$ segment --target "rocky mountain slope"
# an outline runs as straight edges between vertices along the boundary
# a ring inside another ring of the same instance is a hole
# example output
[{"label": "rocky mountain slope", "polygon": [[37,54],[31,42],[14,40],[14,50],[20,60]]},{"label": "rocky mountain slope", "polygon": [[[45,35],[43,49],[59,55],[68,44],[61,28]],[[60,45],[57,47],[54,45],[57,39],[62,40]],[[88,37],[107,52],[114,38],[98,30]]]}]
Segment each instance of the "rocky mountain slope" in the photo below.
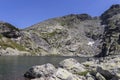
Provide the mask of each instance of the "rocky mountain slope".
[{"label": "rocky mountain slope", "polygon": [[[8,49],[12,49],[14,52],[14,49],[18,51],[20,54],[17,55],[24,55],[47,55],[52,56],[50,55],[58,56],[56,55],[71,56],[88,56],[86,55],[91,56],[95,55],[104,56],[108,54],[119,54],[120,46],[120,26],[119,28],[120,22],[120,6],[118,3],[117,5],[113,5],[99,17],[91,17],[90,15],[86,14],[72,14],[61,17],[50,19],[36,24],[32,26],[22,30],[20,30],[8,23],[0,22],[0,29],[1,39],[0,37],[1,43],[5,43],[5,49],[3,44],[0,44],[1,45],[1,49],[7,52],[5,52],[1,51],[1,55],[8,54],[11,52],[9,51],[10,50],[6,51]],[[10,42],[8,41],[5,42],[6,39],[11,41]],[[15,44],[13,48],[13,45],[12,47],[10,46],[14,44]],[[16,44],[17,46],[17,47],[15,46]],[[13,27],[8,27],[11,26]]]},{"label": "rocky mountain slope", "polygon": [[[99,39],[102,34],[103,30],[103,28],[100,23],[100,20],[98,19],[94,19],[88,15],[87,14],[83,14],[77,15],[71,14],[73,15],[70,15],[62,17],[51,19],[41,23],[36,24],[28,28],[23,31],[24,37],[21,42],[21,44],[26,44],[23,46],[27,46],[27,48],[35,53],[36,53],[39,55],[72,55],[89,54],[94,54],[98,52],[99,50],[97,47],[98,42],[99,44]],[[29,39],[26,39],[27,38]],[[95,44],[97,45],[94,45]]]},{"label": "rocky mountain slope", "polygon": [[[110,54],[119,54],[120,50],[120,5],[114,5],[109,8],[111,9],[109,9],[103,13],[100,17],[102,20],[102,25],[106,25],[105,26],[103,37],[103,41],[102,39],[103,43],[103,47],[104,45],[103,49],[104,48],[102,52],[107,55]],[[106,47],[106,51],[105,49]]]}]

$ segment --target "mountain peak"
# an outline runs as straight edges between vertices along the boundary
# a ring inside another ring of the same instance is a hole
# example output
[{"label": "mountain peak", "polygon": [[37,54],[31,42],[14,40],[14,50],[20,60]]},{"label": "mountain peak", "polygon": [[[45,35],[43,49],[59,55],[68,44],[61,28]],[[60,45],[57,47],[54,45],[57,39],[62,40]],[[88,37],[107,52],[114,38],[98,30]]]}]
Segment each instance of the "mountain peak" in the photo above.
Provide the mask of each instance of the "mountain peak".
[{"label": "mountain peak", "polygon": [[120,8],[120,4],[116,4],[114,5],[113,5],[109,8],[111,9],[115,9]]},{"label": "mountain peak", "polygon": [[71,14],[63,17],[66,18],[72,17],[82,20],[89,20],[93,18],[89,15],[87,14]]},{"label": "mountain peak", "polygon": [[6,37],[11,38],[15,38],[19,36],[20,36],[19,31],[20,30],[11,24],[6,22],[0,21],[0,34],[1,34]]},{"label": "mountain peak", "polygon": [[100,18],[104,21],[101,23],[106,24],[108,22],[109,18],[111,18],[116,15],[119,14],[120,14],[120,4],[117,4],[113,5],[100,16]]}]

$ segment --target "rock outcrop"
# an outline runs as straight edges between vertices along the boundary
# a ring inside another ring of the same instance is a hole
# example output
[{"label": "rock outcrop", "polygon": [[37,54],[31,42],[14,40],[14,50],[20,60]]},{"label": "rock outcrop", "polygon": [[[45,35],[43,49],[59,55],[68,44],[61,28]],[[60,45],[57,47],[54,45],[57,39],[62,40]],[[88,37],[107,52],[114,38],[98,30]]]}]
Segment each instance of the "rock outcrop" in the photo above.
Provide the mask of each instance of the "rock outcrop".
[{"label": "rock outcrop", "polygon": [[25,47],[18,43],[16,42],[20,40],[21,36],[21,31],[19,29],[12,25],[6,22],[0,22],[0,54],[1,56],[12,55],[31,55],[26,49]]},{"label": "rock outcrop", "polygon": [[[29,70],[23,75],[27,78],[31,80],[119,80],[120,78],[120,69],[119,71],[120,65],[119,67],[120,63],[120,60],[118,56],[116,58],[116,56],[114,57],[108,57],[105,59],[93,59],[93,60],[80,63],[76,60],[71,58],[70,59],[66,59],[62,61],[58,64],[61,64],[56,68],[51,64],[49,62],[49,65],[47,64],[42,65],[38,67],[39,66],[35,66],[29,69]],[[82,68],[84,67],[84,70],[79,68],[83,67]],[[71,64],[68,63],[72,62],[71,63]],[[46,65],[48,66],[45,66]]]},{"label": "rock outcrop", "polygon": [[104,53],[104,57],[106,55],[115,54],[119,54],[120,50],[120,46],[119,42],[120,38],[119,40],[120,36],[120,5],[119,4],[117,5],[110,6],[112,7],[106,11],[104,11],[106,12],[102,14],[100,18],[102,19],[102,23],[105,27],[102,42],[103,40],[103,46],[104,50],[103,48],[102,53]]},{"label": "rock outcrop", "polygon": [[6,37],[9,38],[16,38],[20,36],[20,30],[14,26],[6,22],[0,22],[0,34],[1,34]]}]

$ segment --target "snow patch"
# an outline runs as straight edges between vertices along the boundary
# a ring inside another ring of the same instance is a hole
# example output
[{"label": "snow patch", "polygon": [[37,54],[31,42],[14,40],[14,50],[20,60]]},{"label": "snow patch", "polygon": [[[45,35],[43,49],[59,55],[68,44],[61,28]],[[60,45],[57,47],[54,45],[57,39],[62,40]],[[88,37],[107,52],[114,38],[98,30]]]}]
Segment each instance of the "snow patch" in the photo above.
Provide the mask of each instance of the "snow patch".
[{"label": "snow patch", "polygon": [[92,45],[96,42],[93,41],[92,41],[88,42],[89,47],[90,46],[94,46]]}]

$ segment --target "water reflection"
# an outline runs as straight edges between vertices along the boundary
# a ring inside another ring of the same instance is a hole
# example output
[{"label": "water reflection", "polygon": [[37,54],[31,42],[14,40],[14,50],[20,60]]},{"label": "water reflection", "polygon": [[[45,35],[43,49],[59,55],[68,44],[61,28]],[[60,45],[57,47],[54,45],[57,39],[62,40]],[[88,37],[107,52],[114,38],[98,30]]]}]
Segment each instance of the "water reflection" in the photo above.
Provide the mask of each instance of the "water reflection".
[{"label": "water reflection", "polygon": [[[58,66],[58,63],[63,60],[67,58],[71,58],[69,57],[48,57],[50,56],[44,57],[36,57],[38,56],[34,57],[36,56],[32,57],[33,56],[26,57],[18,56],[20,57],[16,56],[0,56],[0,80],[27,80],[29,79],[25,79],[23,76],[23,75],[28,69],[29,68],[32,66],[37,65],[41,65],[47,63],[51,63],[57,66]],[[80,62],[87,60],[85,58],[73,57],[75,58]]]}]

